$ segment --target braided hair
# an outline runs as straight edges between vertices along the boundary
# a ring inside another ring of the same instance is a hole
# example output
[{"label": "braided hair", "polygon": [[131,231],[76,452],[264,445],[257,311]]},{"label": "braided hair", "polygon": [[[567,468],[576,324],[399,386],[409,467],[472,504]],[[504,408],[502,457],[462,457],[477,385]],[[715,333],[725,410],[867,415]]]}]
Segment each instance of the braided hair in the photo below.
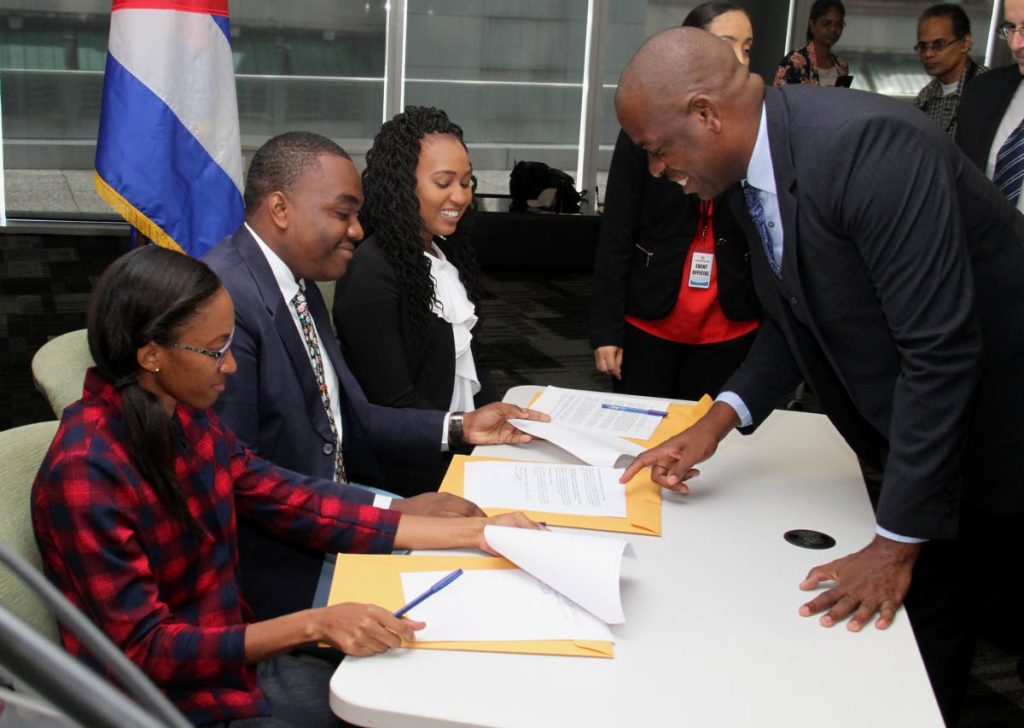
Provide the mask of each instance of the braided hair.
[{"label": "braided hair", "polygon": [[[439,134],[455,137],[465,147],[462,129],[450,120],[444,111],[431,107],[410,106],[383,125],[366,155],[366,167],[361,176],[365,201],[359,218],[368,235],[373,234],[386,258],[391,262],[399,289],[403,291],[409,303],[409,316],[414,345],[426,345],[430,340],[428,328],[434,316],[432,309],[436,299],[429,261],[423,253],[416,174],[422,140],[428,135]],[[479,265],[472,245],[473,213],[470,206],[460,220],[454,234],[445,238],[435,237],[434,241],[458,271],[469,298],[478,309],[482,296]]]}]

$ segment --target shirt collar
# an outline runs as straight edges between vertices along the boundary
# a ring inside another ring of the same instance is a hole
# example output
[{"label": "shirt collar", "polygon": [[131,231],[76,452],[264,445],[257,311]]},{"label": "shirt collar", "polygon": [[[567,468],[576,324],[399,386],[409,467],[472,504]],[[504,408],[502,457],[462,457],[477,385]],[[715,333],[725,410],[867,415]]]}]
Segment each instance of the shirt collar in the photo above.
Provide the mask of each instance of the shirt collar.
[{"label": "shirt collar", "polygon": [[777,195],[777,190],[767,131],[766,108],[764,101],[762,105],[758,133],[748,166],[745,182],[750,186],[773,195]]},{"label": "shirt collar", "polygon": [[264,255],[269,265],[285,301],[289,303],[300,289],[299,282],[285,262],[266,244],[250,225],[246,221],[245,226]]}]

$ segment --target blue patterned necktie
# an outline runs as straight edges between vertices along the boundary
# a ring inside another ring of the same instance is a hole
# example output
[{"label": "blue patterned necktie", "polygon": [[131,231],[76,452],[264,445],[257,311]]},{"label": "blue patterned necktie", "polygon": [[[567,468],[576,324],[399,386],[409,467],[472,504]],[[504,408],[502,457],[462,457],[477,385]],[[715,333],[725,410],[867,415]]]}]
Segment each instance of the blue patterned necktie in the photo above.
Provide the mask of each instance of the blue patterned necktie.
[{"label": "blue patterned necktie", "polygon": [[781,261],[776,260],[772,238],[767,224],[765,212],[757,193],[757,189],[744,182],[743,189],[747,208],[751,218],[757,229],[767,258],[772,270],[777,277],[781,277]]},{"label": "blue patterned necktie", "polygon": [[1012,205],[1017,205],[1021,194],[1022,179],[1024,181],[1024,119],[1011,134],[998,151],[993,176],[993,182],[1000,190]]},{"label": "blue patterned necktie", "polygon": [[291,306],[295,309],[302,331],[305,343],[318,386],[322,402],[326,412],[331,431],[335,439],[334,453],[335,457],[334,480],[338,482],[346,482],[346,476],[343,461],[342,445],[331,405],[330,395],[326,382],[324,371],[324,363],[315,327],[304,294],[305,284],[303,280],[299,285],[299,290],[291,301]]}]

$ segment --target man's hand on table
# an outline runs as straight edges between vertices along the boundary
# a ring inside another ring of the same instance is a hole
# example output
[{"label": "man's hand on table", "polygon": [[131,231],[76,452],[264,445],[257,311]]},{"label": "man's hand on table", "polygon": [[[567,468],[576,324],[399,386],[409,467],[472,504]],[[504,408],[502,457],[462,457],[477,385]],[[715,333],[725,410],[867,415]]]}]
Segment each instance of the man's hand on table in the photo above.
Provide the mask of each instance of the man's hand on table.
[{"label": "man's hand on table", "polygon": [[733,408],[723,402],[715,402],[708,413],[690,427],[659,445],[638,455],[627,468],[620,479],[622,483],[628,482],[643,468],[652,466],[652,481],[670,490],[684,494],[689,490],[685,481],[700,474],[693,466],[708,459],[714,454],[721,439],[740,423]]},{"label": "man's hand on table", "polygon": [[899,542],[876,535],[871,543],[860,551],[812,569],[799,586],[804,591],[815,589],[828,580],[835,583],[830,588],[799,608],[801,616],[810,616],[828,609],[819,619],[821,626],[830,627],[852,614],[847,626],[850,631],[859,631],[878,613],[875,625],[879,630],[889,628],[910,587],[912,569],[923,544]]},{"label": "man's hand on table", "polygon": [[393,499],[389,509],[407,514],[414,515],[442,517],[486,517],[485,513],[474,503],[454,494],[431,492],[403,499]]},{"label": "man's hand on table", "polygon": [[495,402],[465,413],[463,421],[464,432],[463,437],[468,444],[475,445],[498,444],[519,444],[531,441],[531,436],[517,429],[507,422],[508,419],[526,419],[550,422],[550,417],[544,413],[501,402]]}]

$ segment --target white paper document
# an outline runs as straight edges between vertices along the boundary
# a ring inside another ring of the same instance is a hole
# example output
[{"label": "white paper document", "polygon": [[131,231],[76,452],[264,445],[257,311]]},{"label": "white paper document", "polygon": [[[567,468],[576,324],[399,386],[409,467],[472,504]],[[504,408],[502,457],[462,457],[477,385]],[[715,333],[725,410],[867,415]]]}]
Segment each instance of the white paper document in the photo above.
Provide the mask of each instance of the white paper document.
[{"label": "white paper document", "polygon": [[[427,622],[427,628],[417,633],[417,639],[423,641],[491,641],[566,639],[615,641],[607,625],[625,622],[620,591],[621,562],[629,543],[621,539],[487,525],[483,533],[489,545],[520,569],[468,569],[450,584],[412,609],[407,617]],[[445,572],[404,572],[401,576],[405,600],[412,601],[444,576]]]},{"label": "white paper document", "polygon": [[[530,405],[531,409],[546,413],[556,423],[617,435],[645,440],[650,438],[663,418],[650,412],[667,412],[670,401],[631,397],[614,394],[561,388],[548,386],[539,398]],[[632,412],[608,407],[628,408]]]},{"label": "white paper document", "polygon": [[[491,641],[572,639],[615,641],[606,624],[524,571],[513,569],[467,570],[448,586],[410,611],[409,618],[426,622],[426,627],[415,634],[418,641]],[[407,599],[412,599],[445,576],[445,572],[408,572],[402,574],[402,586]]]},{"label": "white paper document", "polygon": [[483,508],[499,508],[590,516],[606,516],[623,518],[627,516],[625,486],[618,482],[622,470],[579,465],[504,461],[500,462],[467,462],[465,466],[464,497]]},{"label": "white paper document", "polygon": [[594,430],[583,429],[553,421],[547,422],[519,419],[510,419],[508,423],[532,436],[551,442],[586,463],[600,467],[626,467],[631,460],[644,451],[644,447],[621,437]]}]

